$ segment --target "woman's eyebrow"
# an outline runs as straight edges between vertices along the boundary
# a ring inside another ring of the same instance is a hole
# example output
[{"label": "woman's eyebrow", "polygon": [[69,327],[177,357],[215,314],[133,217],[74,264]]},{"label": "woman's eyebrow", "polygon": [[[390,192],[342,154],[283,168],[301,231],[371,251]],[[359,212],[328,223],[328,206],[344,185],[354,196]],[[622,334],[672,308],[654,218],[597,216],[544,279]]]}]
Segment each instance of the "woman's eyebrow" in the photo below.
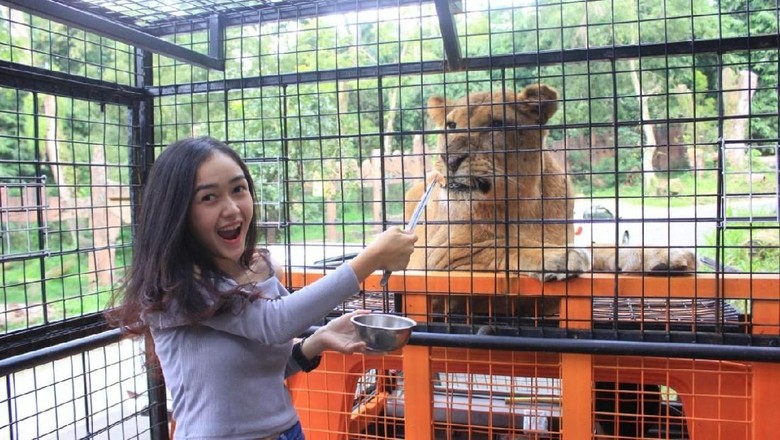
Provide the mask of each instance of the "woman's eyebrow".
[{"label": "woman's eyebrow", "polygon": [[[214,188],[218,186],[219,185],[215,183],[211,183],[209,184],[205,184],[196,186],[194,192],[196,193],[203,190],[206,190]],[[247,180],[245,176],[242,174],[240,174],[230,179],[229,183],[232,184],[238,181],[244,180],[245,181]]]}]

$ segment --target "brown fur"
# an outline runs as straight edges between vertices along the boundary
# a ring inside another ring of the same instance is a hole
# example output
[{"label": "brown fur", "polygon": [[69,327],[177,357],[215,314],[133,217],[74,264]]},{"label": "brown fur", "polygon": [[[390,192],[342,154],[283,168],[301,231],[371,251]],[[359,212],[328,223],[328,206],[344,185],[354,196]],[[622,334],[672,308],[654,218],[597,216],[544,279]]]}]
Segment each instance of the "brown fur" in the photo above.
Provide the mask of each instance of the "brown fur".
[{"label": "brown fur", "polygon": [[[437,170],[428,177],[439,182],[426,209],[424,224],[414,229],[419,238],[409,269],[456,270],[507,270],[527,274],[544,281],[564,279],[592,269],[611,271],[694,270],[695,259],[690,251],[670,251],[662,249],[616,249],[612,247],[595,247],[592,251],[570,247],[574,237],[573,225],[565,221],[572,218],[574,205],[570,183],[564,168],[543,146],[547,132],[542,128],[557,110],[557,91],[543,84],[528,86],[519,93],[508,91],[474,93],[451,102],[435,96],[428,100],[428,114],[435,123],[447,131],[438,138],[439,157],[435,165]],[[427,186],[421,182],[407,191],[405,212],[407,220]]]}]

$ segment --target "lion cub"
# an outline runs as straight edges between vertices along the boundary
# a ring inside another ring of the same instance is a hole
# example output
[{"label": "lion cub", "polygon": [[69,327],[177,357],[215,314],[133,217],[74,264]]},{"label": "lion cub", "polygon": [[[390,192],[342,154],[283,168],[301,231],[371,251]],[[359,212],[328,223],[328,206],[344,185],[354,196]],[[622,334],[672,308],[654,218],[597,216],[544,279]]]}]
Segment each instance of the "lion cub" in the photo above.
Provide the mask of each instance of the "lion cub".
[{"label": "lion cub", "polygon": [[[438,158],[435,164],[436,170],[429,178],[439,182],[426,209],[424,224],[414,229],[419,238],[409,269],[515,271],[545,281],[565,279],[590,270],[631,272],[674,271],[690,271],[695,269],[695,256],[688,250],[622,248],[595,246],[591,249],[573,248],[574,232],[572,222],[574,202],[570,183],[564,167],[543,147],[547,133],[543,127],[556,111],[558,94],[552,87],[542,84],[525,87],[519,94],[510,91],[476,92],[452,102],[435,95],[428,100],[428,115],[444,132],[438,136]],[[408,218],[427,185],[421,181],[407,192],[405,213]]]}]

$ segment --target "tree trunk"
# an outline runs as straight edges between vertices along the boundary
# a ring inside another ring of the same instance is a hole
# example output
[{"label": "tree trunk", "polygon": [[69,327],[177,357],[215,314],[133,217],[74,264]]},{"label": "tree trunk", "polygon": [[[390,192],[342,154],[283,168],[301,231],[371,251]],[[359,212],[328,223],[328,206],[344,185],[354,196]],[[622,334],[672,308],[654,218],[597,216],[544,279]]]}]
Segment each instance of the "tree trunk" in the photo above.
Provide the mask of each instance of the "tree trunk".
[{"label": "tree trunk", "polygon": [[112,278],[113,258],[111,228],[109,217],[107,190],[107,180],[105,166],[105,157],[103,145],[93,145],[90,163],[91,189],[91,208],[89,212],[89,224],[93,234],[93,251],[89,263],[90,278],[95,287],[102,286],[111,286]]},{"label": "tree trunk", "polygon": [[648,194],[654,187],[653,183],[656,179],[655,173],[653,167],[653,156],[656,146],[656,142],[653,124],[645,123],[645,121],[649,121],[650,117],[648,105],[648,98],[645,94],[645,91],[640,78],[640,73],[636,64],[636,60],[630,60],[631,72],[631,77],[635,92],[638,98],[641,114],[640,122],[644,139],[642,152],[643,178],[645,188]]},{"label": "tree trunk", "polygon": [[733,70],[724,68],[722,81],[724,92],[724,115],[731,117],[724,121],[724,139],[731,142],[727,143],[725,152],[727,164],[740,171],[746,170],[747,146],[743,141],[750,136],[746,129],[750,110],[750,104],[758,83],[758,75],[748,70],[741,71],[735,76]]},{"label": "tree trunk", "polygon": [[77,243],[77,221],[78,213],[72,189],[66,182],[64,171],[60,165],[60,157],[58,148],[57,111],[56,97],[52,95],[38,95],[42,96],[43,104],[43,113],[46,124],[45,153],[45,157],[49,164],[55,185],[58,190],[58,201],[59,206],[54,206],[59,212],[59,217],[68,227],[68,232],[74,245]]},{"label": "tree trunk", "polygon": [[[389,108],[386,113],[387,113],[385,124],[384,132],[389,133],[393,131],[398,109],[398,98],[400,86],[392,89],[388,100]],[[393,136],[385,134],[384,139],[384,153],[386,156],[392,154],[393,148]]]},{"label": "tree trunk", "polygon": [[[338,215],[337,204],[333,197],[328,197],[326,201],[326,217],[327,221],[326,230],[326,242],[338,242],[340,237],[339,229],[336,223]],[[326,185],[333,186],[333,182],[326,182]],[[326,191],[326,193],[330,193],[330,191]]]}]

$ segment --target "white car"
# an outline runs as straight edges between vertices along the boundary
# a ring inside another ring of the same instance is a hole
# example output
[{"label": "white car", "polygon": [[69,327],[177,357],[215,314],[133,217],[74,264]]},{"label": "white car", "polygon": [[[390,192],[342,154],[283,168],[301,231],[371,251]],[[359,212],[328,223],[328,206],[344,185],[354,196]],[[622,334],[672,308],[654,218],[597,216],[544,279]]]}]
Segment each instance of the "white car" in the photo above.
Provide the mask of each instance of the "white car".
[{"label": "white car", "polygon": [[575,232],[574,243],[578,246],[588,246],[594,243],[605,244],[613,244],[626,245],[630,243],[630,233],[627,225],[620,222],[620,218],[616,218],[612,211],[606,206],[588,201],[584,201],[575,205],[574,218],[574,228]]}]

